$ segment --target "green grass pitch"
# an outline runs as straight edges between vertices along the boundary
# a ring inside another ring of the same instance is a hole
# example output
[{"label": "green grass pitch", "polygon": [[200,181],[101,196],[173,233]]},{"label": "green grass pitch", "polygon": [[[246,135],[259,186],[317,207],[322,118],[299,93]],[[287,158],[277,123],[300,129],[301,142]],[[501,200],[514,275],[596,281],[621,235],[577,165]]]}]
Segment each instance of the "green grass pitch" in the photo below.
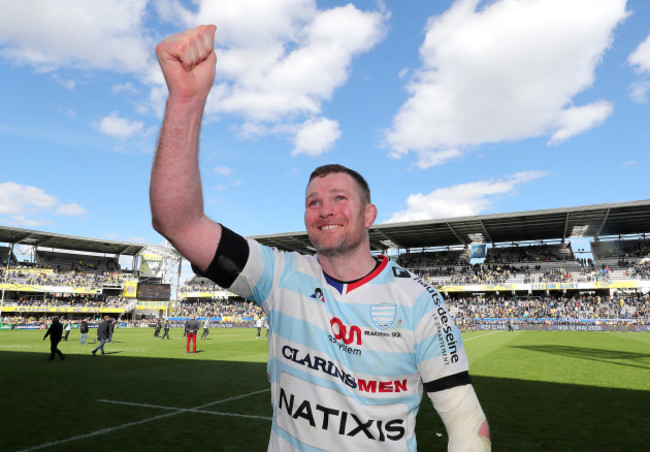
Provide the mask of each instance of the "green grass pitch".
[{"label": "green grass pitch", "polygon": [[[0,331],[0,399],[2,414],[0,425],[0,451],[78,451],[165,450],[266,451],[271,422],[270,392],[266,374],[266,339],[255,339],[256,329],[212,329],[208,339],[198,341],[199,354],[187,356],[181,330],[171,329],[172,341],[154,338],[152,328],[116,329],[114,343],[106,345],[106,356],[91,356],[92,344],[80,345],[78,330],[72,332],[70,340],[59,345],[68,358],[64,361],[48,361],[49,341],[42,342],[43,331],[26,330]],[[650,410],[650,334],[585,332],[480,331],[463,334],[476,390],[491,424],[494,451],[618,451],[647,450],[647,426]],[[447,439],[444,428],[425,395],[416,423],[420,451],[444,451]]]}]

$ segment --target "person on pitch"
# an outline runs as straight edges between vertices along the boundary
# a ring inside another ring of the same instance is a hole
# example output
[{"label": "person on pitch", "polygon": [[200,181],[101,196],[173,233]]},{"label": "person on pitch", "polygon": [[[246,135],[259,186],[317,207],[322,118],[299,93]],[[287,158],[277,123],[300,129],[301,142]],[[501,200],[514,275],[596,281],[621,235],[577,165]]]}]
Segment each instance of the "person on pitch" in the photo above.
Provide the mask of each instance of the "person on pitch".
[{"label": "person on pitch", "polygon": [[193,343],[192,353],[195,354],[198,352],[196,351],[197,333],[200,325],[193,313],[187,321],[186,320],[185,328],[187,340],[186,345],[186,351],[189,355],[190,351],[190,344]]},{"label": "person on pitch", "polygon": [[366,181],[358,172],[337,164],[316,167],[309,178],[305,193],[304,224],[317,255],[309,256],[279,251],[242,236],[205,216],[198,160],[199,137],[204,107],[215,77],[214,25],[205,25],[168,37],[155,48],[169,91],[150,183],[152,226],[192,263],[195,271],[227,289],[260,305],[268,317],[271,333],[268,344],[268,369],[273,417],[268,450],[355,450],[416,451],[415,421],[424,391],[443,420],[448,434],[449,451],[485,451],[491,448],[489,426],[471,382],[468,361],[460,334],[448,312],[442,297],[433,287],[385,257],[371,255],[368,231],[378,215]]},{"label": "person on pitch", "polygon": [[49,360],[54,360],[55,355],[59,356],[61,360],[65,360],[65,356],[58,348],[58,344],[61,342],[63,334],[63,326],[60,322],[58,316],[53,316],[51,324],[43,338],[44,341],[49,335],[50,339],[50,353]]}]

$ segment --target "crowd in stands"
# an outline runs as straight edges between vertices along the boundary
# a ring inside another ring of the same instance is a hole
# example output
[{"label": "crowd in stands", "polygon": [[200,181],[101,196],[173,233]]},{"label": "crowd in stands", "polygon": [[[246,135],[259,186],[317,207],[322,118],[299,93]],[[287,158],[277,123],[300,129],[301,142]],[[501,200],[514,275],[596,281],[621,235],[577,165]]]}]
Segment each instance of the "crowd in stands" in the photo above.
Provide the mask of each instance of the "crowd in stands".
[{"label": "crowd in stands", "polygon": [[248,301],[240,299],[236,301],[191,301],[187,300],[183,301],[173,314],[176,317],[188,317],[192,315],[199,317],[238,319],[245,318],[257,318],[265,315],[261,308],[257,305]]},{"label": "crowd in stands", "polygon": [[482,296],[462,297],[448,301],[451,313],[454,317],[468,320],[492,318],[509,318],[526,319],[533,322],[539,319],[551,319],[560,322],[582,319],[647,319],[650,315],[650,294],[639,295],[606,297],[590,295],[580,295],[572,297],[546,297],[517,299],[494,295],[488,296]]},{"label": "crowd in stands", "polygon": [[32,297],[24,296],[17,299],[13,299],[5,300],[5,306],[12,306],[37,307],[44,307],[48,310],[53,307],[91,308],[118,308],[123,306],[124,302],[123,298],[115,296],[104,297],[103,295],[98,295],[94,296],[90,295],[58,294],[49,293],[44,297]]},{"label": "crowd in stands", "polygon": [[412,269],[438,267],[457,266],[468,265],[470,261],[468,250],[448,250],[446,251],[425,252],[413,253],[402,253],[398,259],[398,263],[403,267]]},{"label": "crowd in stands", "polygon": [[[431,284],[439,288],[448,285],[477,285],[595,282],[623,279],[650,280],[650,259],[644,260],[650,256],[650,240],[599,242],[591,247],[618,258],[618,262],[596,263],[590,259],[574,258],[570,243],[489,248],[484,262],[471,265],[468,250],[451,250],[432,252],[404,253],[398,257],[398,262],[416,273]],[[518,299],[502,295],[462,297],[449,301],[453,314],[463,319],[492,318],[563,319],[618,318],[629,319],[650,317],[649,300],[650,295],[605,297],[586,295],[571,297],[557,297],[551,292],[551,297]],[[44,267],[38,264],[5,266],[0,267],[0,282],[25,285],[83,287],[100,290],[106,285],[121,285],[126,281],[135,280],[137,276],[118,270],[108,271],[111,259],[82,262],[69,258],[70,265]],[[179,288],[179,293],[198,292],[215,292],[220,294],[210,298],[187,298],[174,303],[174,310],[168,314],[175,317],[199,316],[229,320],[264,317],[263,311],[256,305],[240,298],[229,298],[227,292],[206,278],[194,277]],[[5,298],[5,306],[45,306],[48,312],[57,307],[116,308],[124,307],[126,299],[116,296],[82,294],[78,295],[52,293],[29,295],[15,293]],[[52,257],[46,253],[40,256],[43,262]],[[48,317],[37,317],[35,321],[45,321]],[[9,316],[14,319],[25,320],[20,316]]]},{"label": "crowd in stands", "polygon": [[518,267],[506,265],[500,266],[494,265],[476,264],[469,267],[454,269],[449,275],[449,283],[453,285],[478,284],[500,284],[505,283],[510,279],[514,277],[518,274],[529,275],[530,271],[528,267]]},{"label": "crowd in stands", "polygon": [[646,280],[650,280],[650,261],[643,262],[638,262],[632,265],[627,267],[625,274],[627,277],[634,279]]},{"label": "crowd in stands", "polygon": [[501,247],[494,247],[488,248],[485,259],[485,263],[489,264],[508,263],[512,264],[517,263],[552,262],[558,262],[575,261],[575,257],[570,243],[561,244],[548,244],[521,246]]},{"label": "crowd in stands", "polygon": [[470,285],[525,284],[564,283],[591,282],[604,282],[616,279],[637,279],[646,280],[650,279],[650,263],[642,263],[638,262],[615,276],[609,266],[603,265],[598,268],[594,266],[580,267],[543,267],[539,265],[525,265],[491,264],[479,263],[467,266],[445,267],[422,269],[409,269],[416,274],[435,286],[454,285]]},{"label": "crowd in stands", "polygon": [[109,257],[105,256],[85,255],[39,250],[36,253],[36,265],[56,270],[57,272],[73,270],[77,271],[100,272],[112,272],[120,269],[118,258],[113,256]]},{"label": "crowd in stands", "polygon": [[591,243],[592,254],[598,259],[637,259],[646,257],[650,255],[650,240],[646,239],[642,239],[638,240],[624,240],[602,241],[595,241]]},{"label": "crowd in stands", "polygon": [[194,276],[183,285],[180,290],[181,293],[194,292],[216,292],[223,291],[223,289],[207,278],[202,277]]},{"label": "crowd in stands", "polygon": [[11,266],[7,272],[4,268],[0,270],[0,278],[5,282],[5,271],[6,273],[6,283],[11,284],[50,286],[84,287],[94,289],[100,289],[106,284],[119,285],[126,281],[137,279],[134,275],[116,272],[83,271],[78,269],[58,272],[48,269],[35,267],[25,268],[13,268]]}]

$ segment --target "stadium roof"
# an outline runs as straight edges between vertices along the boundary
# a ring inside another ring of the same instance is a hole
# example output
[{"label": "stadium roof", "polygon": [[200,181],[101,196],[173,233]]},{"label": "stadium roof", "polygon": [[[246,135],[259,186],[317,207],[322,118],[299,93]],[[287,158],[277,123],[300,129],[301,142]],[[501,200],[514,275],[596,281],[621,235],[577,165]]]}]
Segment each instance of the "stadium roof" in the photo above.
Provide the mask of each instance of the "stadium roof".
[{"label": "stadium roof", "polygon": [[[466,245],[474,243],[497,243],[554,240],[563,240],[582,237],[600,237],[650,233],[650,200],[636,201],[552,209],[445,219],[374,225],[369,231],[372,251],[384,251],[391,248],[404,249],[412,249]],[[314,252],[306,232],[295,232],[278,234],[260,235],[251,237],[263,244],[284,250],[310,253]]]},{"label": "stadium roof", "polygon": [[136,255],[148,246],[147,245],[134,243],[113,241],[73,236],[44,232],[0,226],[0,242],[22,245],[34,246],[38,248],[51,248],[64,250],[88,252],[105,254],[126,255]]},{"label": "stadium roof", "polygon": [[[563,208],[434,220],[374,225],[369,231],[372,251],[384,251],[391,248],[404,249],[413,249],[467,245],[474,243],[511,243],[516,242],[562,240],[583,237],[600,237],[636,234],[650,234],[650,200],[636,201]],[[80,237],[0,226],[0,242],[45,248],[119,255],[137,255],[152,245]],[[285,250],[310,254],[314,252],[306,232],[296,232],[250,236],[262,244]]]}]

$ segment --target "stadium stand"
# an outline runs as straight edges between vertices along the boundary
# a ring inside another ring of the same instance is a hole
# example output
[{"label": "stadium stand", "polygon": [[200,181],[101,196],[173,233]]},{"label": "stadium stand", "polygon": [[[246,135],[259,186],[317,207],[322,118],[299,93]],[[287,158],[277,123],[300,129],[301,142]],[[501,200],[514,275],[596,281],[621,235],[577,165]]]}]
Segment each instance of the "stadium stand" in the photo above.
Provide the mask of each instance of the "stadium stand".
[{"label": "stadium stand", "polygon": [[570,243],[546,244],[537,245],[496,247],[489,248],[486,254],[485,263],[493,263],[518,264],[522,263],[533,264],[537,264],[544,266],[555,263],[572,263],[576,261]]},{"label": "stadium stand", "polygon": [[[495,324],[535,325],[546,324],[650,325],[650,240],[645,237],[650,231],[650,200],[634,202],[432,221],[372,226],[370,233],[373,252],[386,254],[440,290],[460,323],[466,327],[489,326]],[[162,282],[162,276],[149,273],[156,266],[153,259],[146,275],[138,270],[126,271],[120,267],[119,256],[132,256],[134,260],[148,251],[144,245],[90,239],[0,227],[0,242],[11,246],[0,246],[4,324],[19,321],[41,321],[55,313],[72,318],[90,317],[97,318],[105,313],[145,325],[154,317],[165,316],[179,321],[191,314],[233,326],[251,326],[250,320],[265,315],[258,307],[233,295],[204,278],[196,276],[181,284],[177,280],[174,299],[144,298],[141,292],[134,293],[144,282],[154,284]],[[305,232],[251,237],[264,244],[286,250],[307,253],[313,252]],[[34,262],[7,262],[13,244],[34,246]],[[570,238],[593,237],[590,252],[581,249],[583,256],[576,257]],[[471,259],[471,249],[477,243],[486,247],[485,259]],[[181,260],[174,250],[159,250],[162,259]]]},{"label": "stadium stand", "polygon": [[[2,267],[6,267],[7,265],[10,254],[10,248],[8,247],[0,247],[0,259],[2,263]],[[17,263],[15,256],[11,255],[11,265],[16,265]]]},{"label": "stadium stand", "polygon": [[71,270],[84,270],[106,272],[111,272],[119,269],[120,267],[117,257],[113,256],[109,257],[77,254],[46,251],[39,250],[36,254],[36,264],[44,268],[52,268],[58,271]]}]

